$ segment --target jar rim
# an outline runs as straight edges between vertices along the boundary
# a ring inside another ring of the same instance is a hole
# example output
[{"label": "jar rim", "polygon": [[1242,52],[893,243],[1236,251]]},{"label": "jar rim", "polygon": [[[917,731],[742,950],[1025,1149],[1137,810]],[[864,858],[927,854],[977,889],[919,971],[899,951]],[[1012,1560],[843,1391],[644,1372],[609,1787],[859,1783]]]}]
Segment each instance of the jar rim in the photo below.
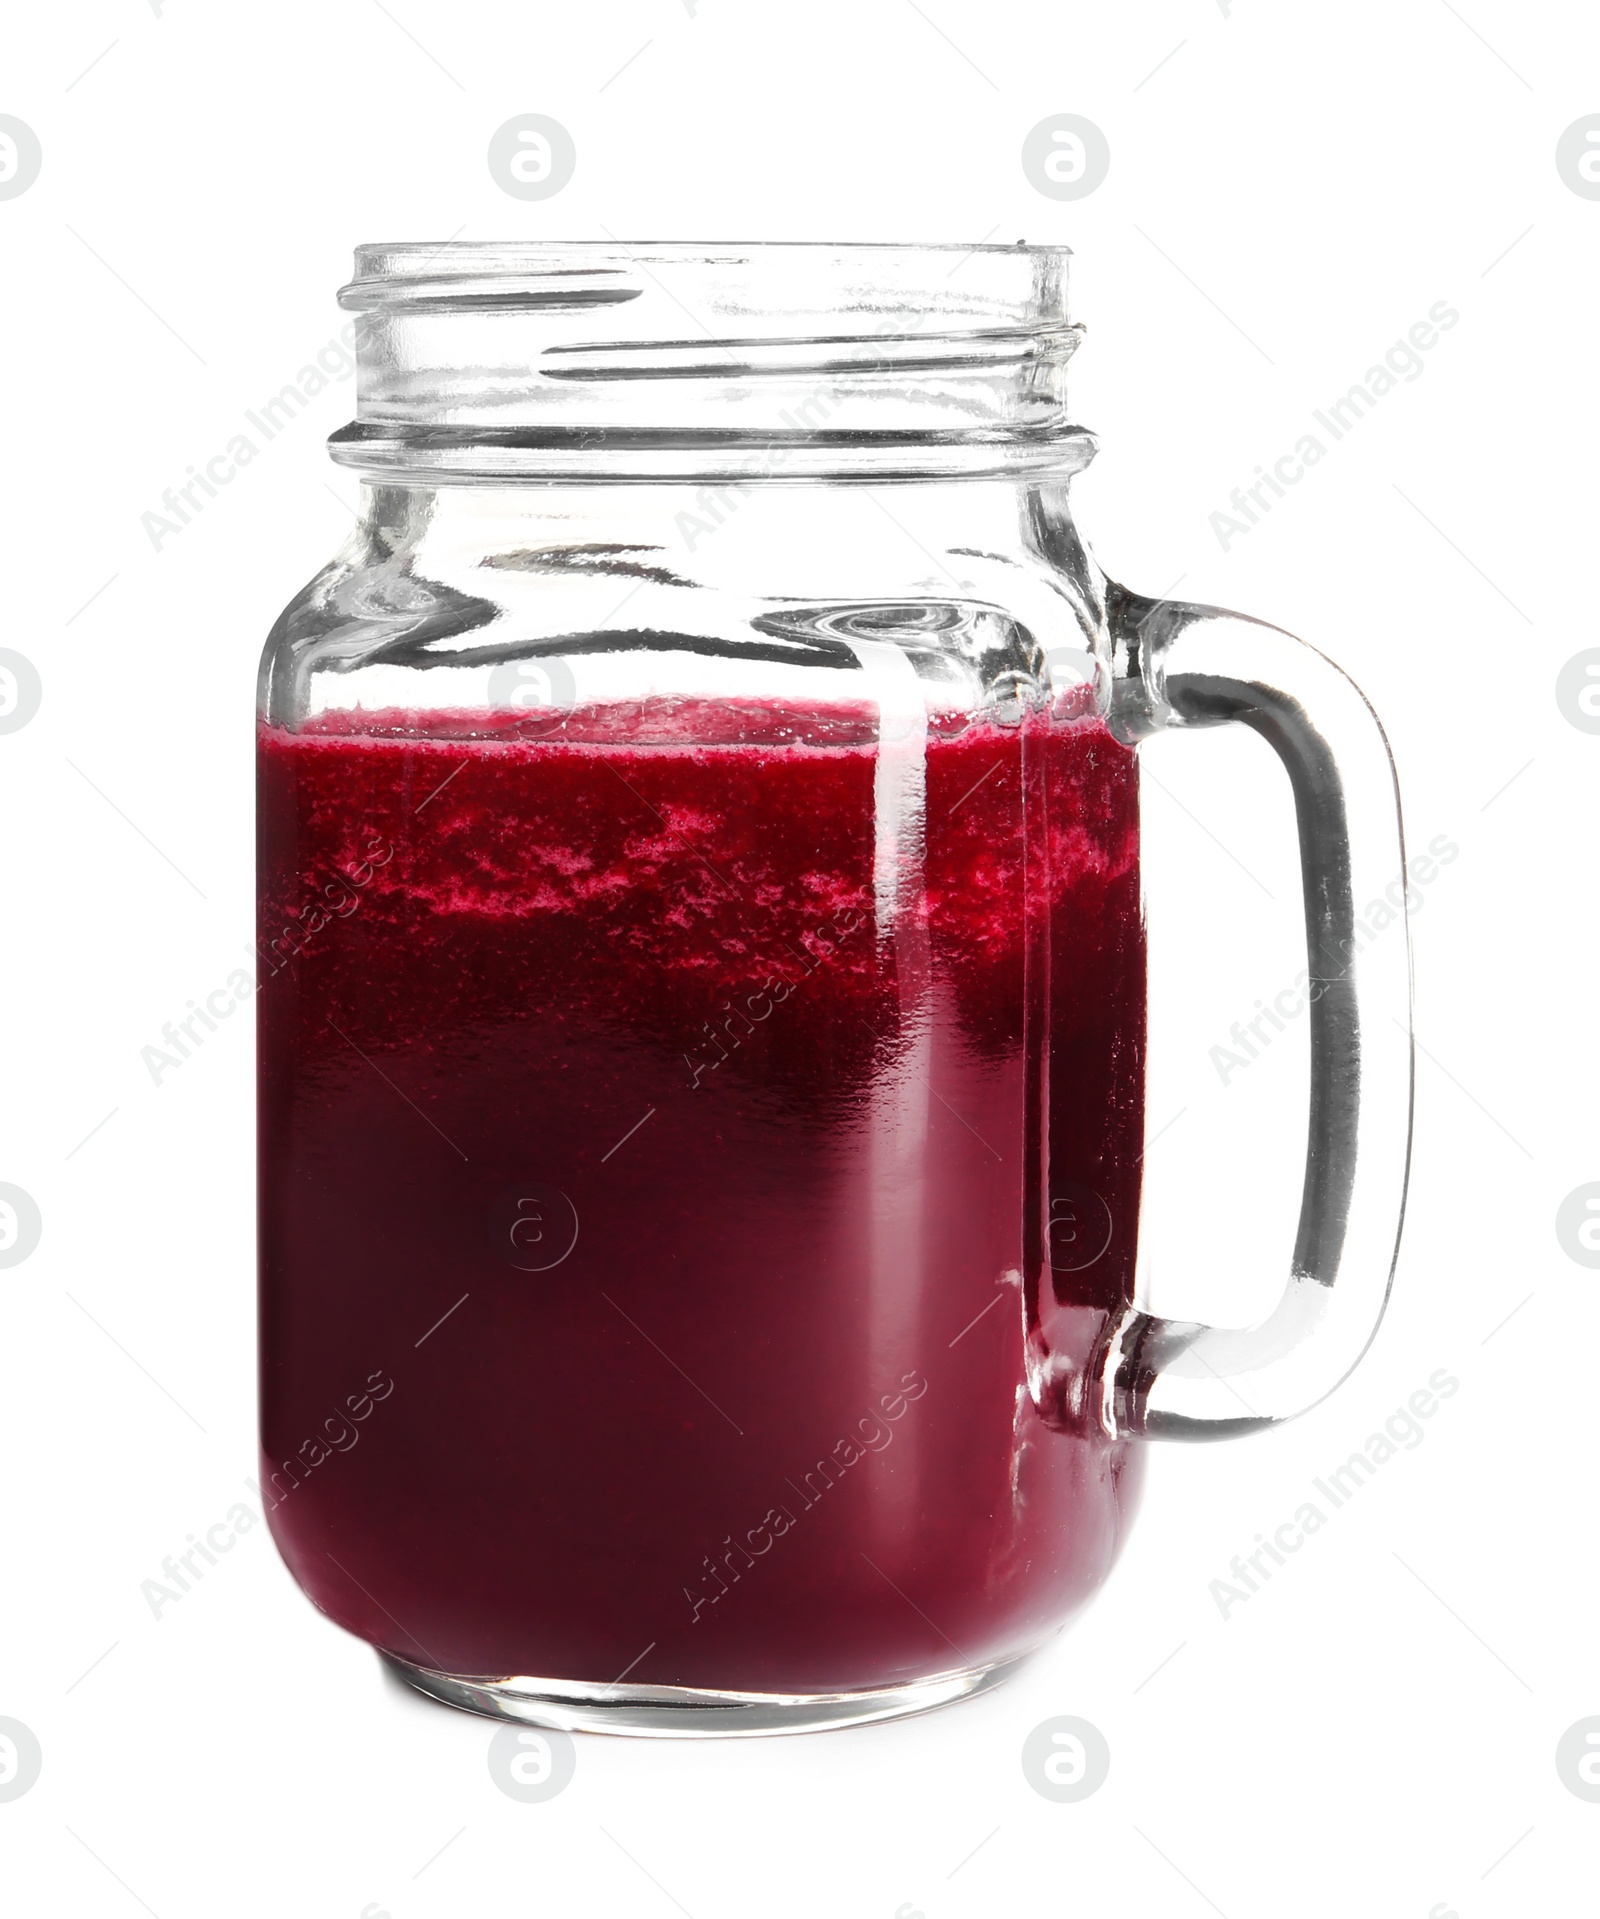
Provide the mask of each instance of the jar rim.
[{"label": "jar rim", "polygon": [[812,240],[726,240],[623,242],[612,240],[544,240],[520,239],[501,241],[412,241],[359,243],[356,255],[436,253],[449,249],[461,254],[476,250],[545,252],[592,251],[645,252],[695,256],[720,253],[753,253],[770,254],[800,249],[916,254],[938,252],[1071,255],[1072,249],[1063,243],[1032,245],[1023,240],[1012,242]]},{"label": "jar rim", "polygon": [[[355,248],[354,275],[338,296],[348,310],[382,309],[424,300],[431,304],[471,304],[475,281],[530,281],[525,291],[547,305],[603,303],[579,281],[588,276],[658,280],[662,269],[690,296],[698,292],[717,306],[736,298],[753,313],[774,304],[802,302],[813,311],[920,300],[916,312],[964,314],[976,308],[1016,324],[1063,315],[1067,246],[990,242],[759,241],[751,242],[562,241],[516,240],[363,243]],[[615,300],[637,298],[647,288],[613,286]],[[980,264],[959,286],[951,284],[969,259]]]},{"label": "jar rim", "polygon": [[1034,468],[1074,432],[1065,407],[1064,368],[1082,333],[1066,314],[1067,247],[1001,243],[493,241],[364,243],[339,301],[357,315],[358,419],[334,440],[335,457],[362,468],[479,477],[639,477],[692,467],[715,446],[716,468],[757,477],[772,470],[764,449],[779,448],[786,478],[871,470],[882,454],[903,472],[906,441],[924,443],[931,472]]}]

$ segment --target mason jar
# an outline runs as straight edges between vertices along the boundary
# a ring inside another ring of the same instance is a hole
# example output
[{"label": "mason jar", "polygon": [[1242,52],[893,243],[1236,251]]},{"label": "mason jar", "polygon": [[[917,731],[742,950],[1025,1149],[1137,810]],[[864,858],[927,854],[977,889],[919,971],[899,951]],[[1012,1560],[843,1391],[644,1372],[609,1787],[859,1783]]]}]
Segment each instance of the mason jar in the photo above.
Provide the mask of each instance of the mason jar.
[{"label": "mason jar", "polygon": [[[1315,1404],[1355,1364],[1382,1314],[1396,1247],[1410,1134],[1409,959],[1403,939],[1365,944],[1356,915],[1405,869],[1385,738],[1362,696],[1327,658],[1271,626],[1108,582],[1073,525],[1069,485],[1095,448],[1067,411],[1066,250],[1032,247],[538,245],[364,246],[341,302],[356,318],[359,413],[330,446],[362,479],[358,525],[273,628],[259,677],[260,1195],[263,1486],[278,1547],[309,1598],[423,1691],[481,1712],[551,1726],[679,1735],[799,1730],[905,1714],[991,1687],[1071,1618],[1107,1577],[1134,1509],[1149,1439],[1210,1439],[1264,1428]],[[1312,1082],[1300,1232],[1276,1310],[1243,1333],[1152,1316],[1136,1292],[1146,1028],[1137,742],[1164,727],[1253,726],[1289,770],[1303,861]]]}]

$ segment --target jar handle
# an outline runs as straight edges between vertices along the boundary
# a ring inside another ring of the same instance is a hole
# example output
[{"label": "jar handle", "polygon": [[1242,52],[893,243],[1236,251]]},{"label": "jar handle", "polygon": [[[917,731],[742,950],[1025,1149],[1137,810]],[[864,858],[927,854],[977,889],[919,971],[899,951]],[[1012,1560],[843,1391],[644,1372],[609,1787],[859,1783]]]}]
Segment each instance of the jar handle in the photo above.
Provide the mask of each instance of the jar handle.
[{"label": "jar handle", "polygon": [[[1216,608],[1146,599],[1110,586],[1106,609],[1113,650],[1112,729],[1129,744],[1163,730],[1237,723],[1251,727],[1273,746],[1289,775],[1297,816],[1307,937],[1310,1073],[1308,1150],[1298,1231],[1287,1285],[1275,1309],[1254,1328],[1233,1330],[1159,1318],[1129,1305],[1108,1328],[1099,1375],[1099,1419],[1112,1436],[1191,1439],[1230,1437],[1273,1425],[1313,1407],[1348,1375],[1375,1336],[1389,1293],[1405,1202],[1412,1110],[1411,971],[1402,900],[1408,890],[1396,775],[1383,729],[1360,690],[1324,655],[1278,628]],[[1401,934],[1373,937],[1357,906],[1390,896],[1397,880],[1402,887]]]}]

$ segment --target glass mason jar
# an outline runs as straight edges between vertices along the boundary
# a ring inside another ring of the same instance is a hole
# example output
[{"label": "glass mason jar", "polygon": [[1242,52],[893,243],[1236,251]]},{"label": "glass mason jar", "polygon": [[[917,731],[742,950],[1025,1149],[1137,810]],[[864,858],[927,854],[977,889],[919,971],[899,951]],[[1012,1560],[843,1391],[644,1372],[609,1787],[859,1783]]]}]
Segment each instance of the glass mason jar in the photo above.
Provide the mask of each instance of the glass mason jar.
[{"label": "glass mason jar", "polygon": [[[991,1686],[1064,1623],[1108,1575],[1136,1497],[1146,1440],[1244,1434],[1310,1407],[1355,1365],[1384,1309],[1403,1202],[1410,1126],[1409,958],[1403,939],[1365,945],[1355,915],[1405,871],[1394,778],[1383,734],[1362,696],[1326,658],[1273,627],[1204,607],[1145,599],[1104,579],[1073,526],[1067,489],[1094,446],[1067,412],[1064,248],[564,246],[367,246],[343,295],[359,356],[359,417],[331,445],[364,479],[360,524],[273,629],[260,677],[260,1172],[263,1477],[278,1546],[312,1601],[426,1692],[482,1712],[561,1727],[683,1734],[820,1728],[917,1710]],[[1312,1076],[1302,1221],[1280,1304],[1249,1332],[1155,1318],[1136,1302],[1145,1026],[1136,744],[1153,730],[1238,723],[1267,737],[1291,775],[1304,870]]]}]

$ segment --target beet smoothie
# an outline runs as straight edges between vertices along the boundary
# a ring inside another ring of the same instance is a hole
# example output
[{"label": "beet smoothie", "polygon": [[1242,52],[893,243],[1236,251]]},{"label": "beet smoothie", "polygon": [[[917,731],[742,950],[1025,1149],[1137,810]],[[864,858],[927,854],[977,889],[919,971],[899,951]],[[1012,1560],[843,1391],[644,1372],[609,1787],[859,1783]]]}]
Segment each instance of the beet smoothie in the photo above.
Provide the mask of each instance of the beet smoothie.
[{"label": "beet smoothie", "polygon": [[354,712],[260,732],[263,1485],[280,1550],[319,1608],[400,1658],[452,1673],[805,1694],[886,1685],[989,1663],[1037,1645],[1103,1581],[1126,1518],[1133,1462],[1061,1396],[1047,1421],[1025,1383],[1027,1343],[1078,1375],[1131,1288],[1142,1139],[1144,984],[1134,756],[1098,722],[934,723],[924,742],[879,747],[873,713],[665,701],[529,724],[514,714]]}]

